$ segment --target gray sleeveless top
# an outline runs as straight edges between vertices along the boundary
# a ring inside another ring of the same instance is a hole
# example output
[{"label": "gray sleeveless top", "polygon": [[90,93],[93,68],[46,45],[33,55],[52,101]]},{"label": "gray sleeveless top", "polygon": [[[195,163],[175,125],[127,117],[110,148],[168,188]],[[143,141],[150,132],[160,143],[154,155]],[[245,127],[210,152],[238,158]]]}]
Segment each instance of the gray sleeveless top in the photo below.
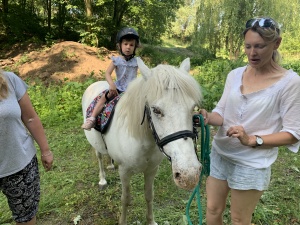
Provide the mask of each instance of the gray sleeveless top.
[{"label": "gray sleeveless top", "polygon": [[138,68],[137,61],[135,57],[128,61],[119,56],[117,57],[112,56],[111,58],[116,68],[115,69],[116,74],[117,78],[116,82],[115,82],[117,89],[121,91],[125,91],[126,90],[128,85],[130,82],[131,81],[137,77],[137,72]]},{"label": "gray sleeveless top", "polygon": [[18,102],[24,95],[28,87],[23,80],[21,80],[18,76],[11,72],[3,72],[4,77],[8,84],[9,94],[7,98],[3,100],[0,100],[0,178],[13,174],[23,169],[31,160],[36,153],[36,147],[35,149],[33,138],[29,134],[21,119],[21,110]]}]

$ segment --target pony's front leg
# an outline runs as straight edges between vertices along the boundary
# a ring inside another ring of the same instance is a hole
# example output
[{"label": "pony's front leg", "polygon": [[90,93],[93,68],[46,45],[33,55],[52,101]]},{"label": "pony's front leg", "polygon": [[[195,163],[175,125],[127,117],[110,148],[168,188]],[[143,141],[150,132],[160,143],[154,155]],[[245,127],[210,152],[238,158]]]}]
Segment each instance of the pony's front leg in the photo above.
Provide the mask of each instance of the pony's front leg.
[{"label": "pony's front leg", "polygon": [[130,181],[132,174],[127,170],[125,170],[121,167],[123,166],[119,166],[119,173],[122,185],[121,206],[122,205],[121,215],[119,221],[119,225],[127,225],[127,216],[128,206],[129,206],[131,201],[130,188]]},{"label": "pony's front leg", "polygon": [[114,160],[109,156],[109,166],[108,164],[107,169],[112,170],[116,169],[115,168],[114,164]]},{"label": "pony's front leg", "polygon": [[147,212],[146,217],[147,221],[147,225],[156,225],[158,224],[154,221],[153,208],[154,190],[153,191],[154,183],[154,179],[158,169],[158,165],[157,167],[151,170],[146,170],[148,171],[144,172],[144,179],[145,185],[144,189],[145,193],[145,198],[147,206]]},{"label": "pony's front leg", "polygon": [[98,161],[99,169],[99,184],[98,182],[99,188],[100,190],[104,190],[107,186],[106,176],[103,163],[103,157],[101,153],[100,153],[96,150],[95,150]]}]

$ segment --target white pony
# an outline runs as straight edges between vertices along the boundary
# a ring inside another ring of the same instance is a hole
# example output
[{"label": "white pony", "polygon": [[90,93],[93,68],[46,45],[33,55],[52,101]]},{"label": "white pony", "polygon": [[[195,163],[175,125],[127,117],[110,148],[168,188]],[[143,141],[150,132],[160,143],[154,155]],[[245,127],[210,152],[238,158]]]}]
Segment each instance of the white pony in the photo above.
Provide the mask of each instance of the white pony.
[{"label": "white pony", "polygon": [[[102,154],[108,154],[118,166],[122,187],[122,194],[121,198],[122,206],[122,211],[119,220],[120,225],[127,225],[127,209],[131,199],[130,192],[130,179],[134,173],[144,173],[144,178],[145,198],[147,206],[147,210],[146,215],[147,225],[158,225],[154,220],[153,211],[153,184],[159,165],[166,155],[171,162],[173,177],[175,184],[181,188],[191,190],[198,184],[202,166],[198,160],[195,151],[193,139],[195,137],[192,120],[194,107],[199,106],[202,97],[199,85],[189,73],[190,67],[190,62],[189,58],[185,59],[178,68],[168,65],[159,65],[152,69],[148,68],[141,59],[137,58],[139,69],[142,75],[134,80],[130,83],[127,90],[120,99],[115,109],[114,116],[105,134],[102,134],[94,129],[90,131],[85,130],[85,134],[89,142],[94,148],[99,161],[99,185],[101,189],[107,186],[104,168],[102,161]],[[86,110],[91,102],[99,93],[108,88],[107,82],[103,81],[98,81],[89,86],[84,93],[82,100],[83,116],[85,121],[86,115]]]}]

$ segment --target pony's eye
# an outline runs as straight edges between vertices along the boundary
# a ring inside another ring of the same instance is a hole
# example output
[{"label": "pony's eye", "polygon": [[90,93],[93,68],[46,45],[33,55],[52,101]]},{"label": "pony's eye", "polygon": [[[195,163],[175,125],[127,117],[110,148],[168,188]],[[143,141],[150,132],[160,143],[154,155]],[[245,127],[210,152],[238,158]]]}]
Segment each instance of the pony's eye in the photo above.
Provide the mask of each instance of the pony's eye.
[{"label": "pony's eye", "polygon": [[158,108],[154,107],[152,107],[153,113],[155,113],[157,115],[163,116],[163,115],[162,111]]},{"label": "pony's eye", "polygon": [[154,113],[157,114],[161,114],[161,111],[157,108],[156,107],[152,107]]}]

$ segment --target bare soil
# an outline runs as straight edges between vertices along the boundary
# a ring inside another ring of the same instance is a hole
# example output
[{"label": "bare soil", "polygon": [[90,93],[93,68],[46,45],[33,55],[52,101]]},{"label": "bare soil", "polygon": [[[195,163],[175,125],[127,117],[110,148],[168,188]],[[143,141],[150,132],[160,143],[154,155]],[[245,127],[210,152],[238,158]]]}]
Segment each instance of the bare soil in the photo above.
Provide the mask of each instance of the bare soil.
[{"label": "bare soil", "polygon": [[119,53],[115,51],[110,51],[105,48],[99,48],[87,46],[76,42],[66,41],[55,43],[52,47],[43,46],[39,46],[35,44],[31,44],[24,46],[17,45],[8,50],[2,50],[0,53],[0,67],[4,70],[14,71],[17,74],[24,79],[30,78],[30,80],[38,78],[46,83],[64,81],[64,80],[75,81],[83,81],[92,75],[100,80],[104,78],[105,71],[111,61],[110,57]]}]

